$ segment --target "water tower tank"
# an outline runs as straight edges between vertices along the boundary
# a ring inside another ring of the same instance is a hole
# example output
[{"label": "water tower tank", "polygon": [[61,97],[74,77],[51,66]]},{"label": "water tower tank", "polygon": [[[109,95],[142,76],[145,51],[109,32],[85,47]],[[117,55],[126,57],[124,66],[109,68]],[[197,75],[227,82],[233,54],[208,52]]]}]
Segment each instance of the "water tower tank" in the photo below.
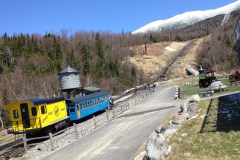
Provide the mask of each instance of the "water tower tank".
[{"label": "water tower tank", "polygon": [[60,83],[62,92],[64,90],[66,90],[72,89],[79,88],[81,87],[80,80],[79,71],[76,70],[68,66],[68,67],[63,70],[58,74],[60,78]]}]

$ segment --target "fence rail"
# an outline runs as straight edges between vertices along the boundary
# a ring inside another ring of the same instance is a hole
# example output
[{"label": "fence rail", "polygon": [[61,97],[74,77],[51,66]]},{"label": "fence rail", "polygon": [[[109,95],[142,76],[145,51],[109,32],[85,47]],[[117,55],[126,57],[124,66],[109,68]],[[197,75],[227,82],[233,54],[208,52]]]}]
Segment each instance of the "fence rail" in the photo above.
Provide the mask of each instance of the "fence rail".
[{"label": "fence rail", "polygon": [[[24,149],[26,154],[28,151],[28,146],[30,146],[38,144],[43,144],[50,143],[51,149],[51,150],[55,150],[55,142],[60,139],[68,135],[75,134],[77,140],[78,138],[79,140],[79,135],[82,131],[81,129],[79,130],[81,124],[82,123],[78,124],[73,123],[73,126],[67,128],[57,132],[53,134],[51,133],[50,132],[48,136],[37,137],[33,138],[28,138],[28,139],[24,137],[23,139]],[[98,117],[93,116],[93,119],[92,117],[94,127],[93,128],[95,129],[105,123],[109,122],[110,120],[114,120],[117,116],[121,114],[125,111],[129,110],[130,108],[129,102],[125,102],[125,103],[118,104],[118,105],[110,109],[107,109],[105,110],[106,114],[100,119],[96,118]],[[36,140],[47,139],[45,138],[49,138],[49,142],[44,141],[44,142],[37,143],[33,143],[29,144],[27,143]]]}]

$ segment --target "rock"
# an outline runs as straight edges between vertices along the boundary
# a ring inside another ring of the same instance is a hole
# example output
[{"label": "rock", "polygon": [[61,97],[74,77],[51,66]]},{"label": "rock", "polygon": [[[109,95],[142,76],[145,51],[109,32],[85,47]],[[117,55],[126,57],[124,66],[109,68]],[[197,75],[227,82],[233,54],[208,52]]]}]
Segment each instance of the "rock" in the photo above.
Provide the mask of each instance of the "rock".
[{"label": "rock", "polygon": [[166,130],[164,129],[166,128],[163,127],[155,129],[155,131],[157,134],[162,133]]},{"label": "rock", "polygon": [[197,115],[191,117],[190,119],[194,119],[198,117],[198,113]]},{"label": "rock", "polygon": [[172,124],[181,124],[187,120],[185,113],[184,115],[181,114],[179,115],[174,116],[173,121],[172,119]]},{"label": "rock", "polygon": [[200,95],[193,95],[185,100],[190,103],[196,102],[197,103],[202,99],[198,96]]},{"label": "rock", "polygon": [[133,159],[135,160],[143,160],[145,156],[146,152],[147,151],[144,151],[142,152],[137,156]]},{"label": "rock", "polygon": [[164,133],[165,138],[169,138],[170,137],[175,133],[181,128],[181,125],[176,125],[172,124],[174,125],[169,125],[166,129]]},{"label": "rock", "polygon": [[180,104],[180,112],[187,112],[187,103],[188,102],[184,101]]},{"label": "rock", "polygon": [[187,111],[186,113],[183,113],[180,115],[186,118],[186,120],[190,118],[190,115]]},{"label": "rock", "polygon": [[163,134],[159,134],[153,133],[149,138],[147,142],[146,151],[145,159],[158,160],[163,160],[166,156],[170,154],[172,148],[171,147],[171,146],[166,143],[165,138]]},{"label": "rock", "polygon": [[187,112],[189,113],[190,117],[193,117],[195,114],[197,106],[197,103],[189,103],[188,105]]},{"label": "rock", "polygon": [[186,152],[188,153],[183,153],[183,156],[186,157],[190,157],[191,155],[191,153],[190,153]]},{"label": "rock", "polygon": [[188,133],[183,133],[181,136],[182,140],[183,139],[187,137]]}]

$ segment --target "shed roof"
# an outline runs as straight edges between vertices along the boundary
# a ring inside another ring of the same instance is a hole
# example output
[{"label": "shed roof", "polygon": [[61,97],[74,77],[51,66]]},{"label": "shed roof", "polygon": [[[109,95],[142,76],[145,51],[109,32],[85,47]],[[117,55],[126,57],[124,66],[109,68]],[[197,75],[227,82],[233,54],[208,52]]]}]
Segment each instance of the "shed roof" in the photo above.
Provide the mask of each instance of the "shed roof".
[{"label": "shed roof", "polygon": [[91,94],[87,95],[74,98],[66,100],[69,101],[71,101],[75,103],[77,103],[81,101],[83,101],[89,99],[95,98],[100,96],[109,95],[109,93],[107,92],[98,92]]},{"label": "shed roof", "polygon": [[102,89],[95,87],[84,87],[84,90],[91,91],[100,91]]},{"label": "shed roof", "polygon": [[79,71],[77,71],[77,70],[72,68],[68,66],[59,73],[58,74],[71,73],[79,73]]}]

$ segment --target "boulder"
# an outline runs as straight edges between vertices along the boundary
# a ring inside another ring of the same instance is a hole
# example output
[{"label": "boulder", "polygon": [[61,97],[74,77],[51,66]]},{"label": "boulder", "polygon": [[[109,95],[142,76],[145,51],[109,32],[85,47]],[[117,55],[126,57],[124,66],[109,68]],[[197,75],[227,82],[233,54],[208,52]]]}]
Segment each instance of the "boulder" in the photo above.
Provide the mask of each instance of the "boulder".
[{"label": "boulder", "polygon": [[195,114],[197,106],[197,103],[189,103],[187,109],[188,114],[189,112],[190,117],[193,117]]},{"label": "boulder", "polygon": [[138,156],[137,156],[133,159],[135,160],[143,160],[146,153],[146,151],[141,152]]},{"label": "boulder", "polygon": [[186,121],[188,117],[187,118],[188,114],[187,112],[186,114],[182,114],[174,116],[173,121],[172,119],[172,124],[181,124]]},{"label": "boulder", "polygon": [[171,146],[166,143],[164,135],[162,134],[153,133],[149,138],[147,142],[146,151],[145,159],[158,160],[163,160],[166,156],[170,154],[172,149]]},{"label": "boulder", "polygon": [[175,133],[181,128],[181,125],[171,124],[170,126],[169,124],[165,130],[164,134],[165,138],[169,138],[170,137]]},{"label": "boulder", "polygon": [[180,105],[180,112],[187,112],[187,106],[188,102],[187,104],[184,100]]},{"label": "boulder", "polygon": [[201,99],[199,96],[200,95],[193,95],[185,100],[189,103],[193,103],[194,102],[198,103]]}]

